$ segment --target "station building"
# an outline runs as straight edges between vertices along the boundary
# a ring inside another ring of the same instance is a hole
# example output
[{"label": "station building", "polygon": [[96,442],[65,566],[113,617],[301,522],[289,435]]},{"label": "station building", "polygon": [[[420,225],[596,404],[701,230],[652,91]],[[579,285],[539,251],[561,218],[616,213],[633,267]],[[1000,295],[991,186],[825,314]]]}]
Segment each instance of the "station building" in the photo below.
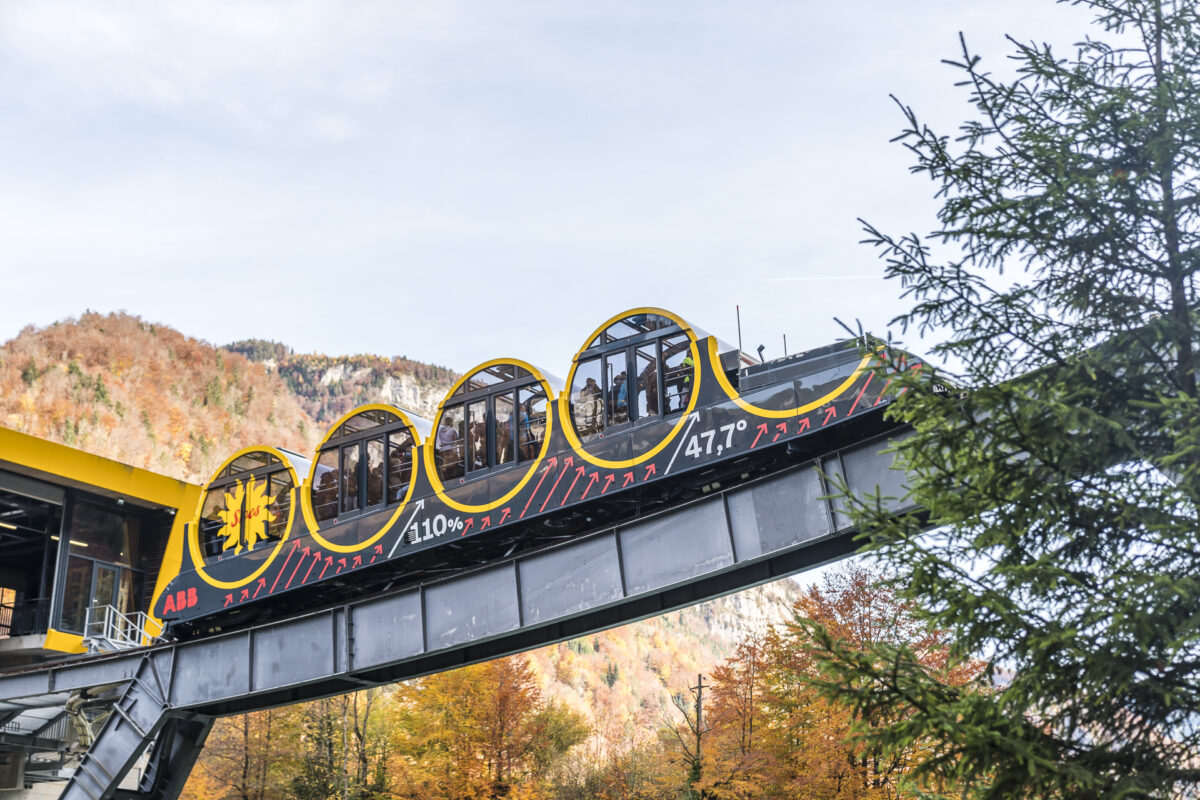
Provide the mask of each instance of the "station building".
[{"label": "station building", "polygon": [[181,509],[192,509],[199,500],[201,487],[8,429],[0,428],[0,670],[100,649],[111,649],[157,631],[149,612],[164,564],[178,563],[179,554],[169,552],[172,531],[185,522]]}]

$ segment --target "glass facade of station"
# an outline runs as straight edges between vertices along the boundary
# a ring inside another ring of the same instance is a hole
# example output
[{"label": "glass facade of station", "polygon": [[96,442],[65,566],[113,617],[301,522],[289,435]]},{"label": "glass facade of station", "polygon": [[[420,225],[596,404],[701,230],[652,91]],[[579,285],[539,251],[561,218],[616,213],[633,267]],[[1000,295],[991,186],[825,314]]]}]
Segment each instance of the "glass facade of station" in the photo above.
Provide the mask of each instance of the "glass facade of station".
[{"label": "glass facade of station", "polygon": [[0,638],[46,633],[50,629],[83,635],[89,607],[110,606],[125,614],[146,610],[173,519],[169,512],[44,482],[0,469]]}]

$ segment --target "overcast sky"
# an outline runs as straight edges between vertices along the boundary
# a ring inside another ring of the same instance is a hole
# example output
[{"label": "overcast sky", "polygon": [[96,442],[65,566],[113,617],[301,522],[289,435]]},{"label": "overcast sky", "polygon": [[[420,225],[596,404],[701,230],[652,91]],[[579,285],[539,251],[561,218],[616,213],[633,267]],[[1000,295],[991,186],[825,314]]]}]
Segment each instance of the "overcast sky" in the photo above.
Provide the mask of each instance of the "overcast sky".
[{"label": "overcast sky", "polygon": [[904,148],[890,142],[902,120],[888,96],[892,92],[949,133],[966,114],[965,93],[939,59],[956,55],[959,30],[995,69],[1005,69],[1005,33],[1067,45],[1087,31],[1088,12],[1042,0],[859,0],[845,3],[733,1],[488,2],[72,2],[0,0],[0,339],[86,310],[126,310],[217,344],[248,337],[275,338],[303,352],[405,354],[461,370],[495,356],[520,356],[562,376],[585,336],[608,316],[637,305],[662,305],[732,342],[736,339],[735,304],[741,305],[745,348],[766,344],[766,356],[818,346],[842,335],[833,318],[858,319],[878,333],[902,306],[873,251],[858,243],[860,215],[891,231],[928,230],[934,225],[931,183],[909,174]]}]

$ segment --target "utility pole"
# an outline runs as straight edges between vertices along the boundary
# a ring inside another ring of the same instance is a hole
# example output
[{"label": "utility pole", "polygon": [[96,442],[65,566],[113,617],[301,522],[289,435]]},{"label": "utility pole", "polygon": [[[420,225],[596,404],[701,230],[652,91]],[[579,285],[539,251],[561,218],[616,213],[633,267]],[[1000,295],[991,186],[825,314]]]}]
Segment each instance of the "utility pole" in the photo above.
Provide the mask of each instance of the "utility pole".
[{"label": "utility pole", "polygon": [[698,674],[698,681],[697,685],[689,688],[695,695],[696,700],[695,705],[696,720],[695,731],[696,744],[695,749],[695,758],[692,773],[692,781],[693,786],[701,777],[701,753],[703,728],[702,715],[702,695],[705,687],[702,674]]}]

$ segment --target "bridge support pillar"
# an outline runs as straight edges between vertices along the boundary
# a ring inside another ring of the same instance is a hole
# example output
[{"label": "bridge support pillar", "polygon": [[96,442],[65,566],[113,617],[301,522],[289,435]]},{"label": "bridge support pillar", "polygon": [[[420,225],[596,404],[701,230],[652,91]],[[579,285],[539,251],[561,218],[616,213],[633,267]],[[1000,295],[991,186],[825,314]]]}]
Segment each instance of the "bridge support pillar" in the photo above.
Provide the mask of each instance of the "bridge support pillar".
[{"label": "bridge support pillar", "polygon": [[[140,662],[124,693],[114,706],[111,713],[60,796],[61,800],[106,800],[117,796],[120,784],[132,766],[164,728],[169,719],[166,686],[159,671],[163,659],[148,653]],[[203,743],[201,736],[190,766]]]},{"label": "bridge support pillar", "polygon": [[117,791],[114,796],[120,800],[139,798],[147,800],[173,800],[179,796],[192,769],[201,752],[214,721],[213,717],[202,715],[171,715],[163,726],[155,742],[146,771],[143,776],[137,792]]}]

